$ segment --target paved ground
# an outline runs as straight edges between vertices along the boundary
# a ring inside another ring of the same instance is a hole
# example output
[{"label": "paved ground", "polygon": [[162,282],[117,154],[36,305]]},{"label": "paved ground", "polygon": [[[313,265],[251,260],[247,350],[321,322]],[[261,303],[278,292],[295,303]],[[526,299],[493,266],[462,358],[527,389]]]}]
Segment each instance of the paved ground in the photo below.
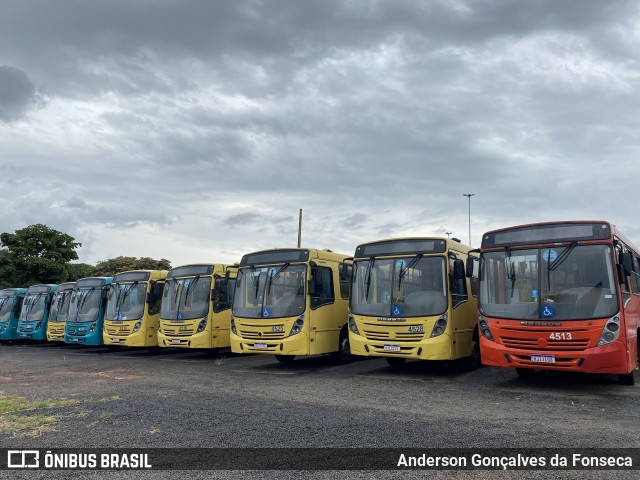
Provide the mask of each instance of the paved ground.
[{"label": "paved ground", "polygon": [[[0,392],[35,399],[77,398],[79,404],[45,410],[61,416],[55,430],[36,437],[20,435],[0,435],[0,447],[76,448],[81,447],[297,447],[417,447],[527,448],[542,447],[640,447],[640,387],[618,386],[615,377],[566,374],[540,374],[529,380],[518,379],[514,371],[486,367],[476,371],[467,371],[460,365],[409,363],[402,371],[391,370],[383,359],[364,359],[348,365],[336,365],[331,357],[298,358],[292,365],[282,365],[270,356],[236,356],[227,352],[211,357],[199,352],[169,350],[156,354],[131,349],[114,351],[103,348],[30,344],[22,345],[0,345]],[[274,478],[396,478],[399,472],[268,472]],[[407,478],[508,478],[512,472],[403,472]],[[190,472],[188,477],[263,478],[260,472]],[[119,478],[180,478],[178,472],[120,473]],[[520,478],[559,478],[560,472],[517,472]],[[581,472],[580,478],[625,477],[618,472]],[[37,472],[30,472],[29,478],[38,478]]]}]

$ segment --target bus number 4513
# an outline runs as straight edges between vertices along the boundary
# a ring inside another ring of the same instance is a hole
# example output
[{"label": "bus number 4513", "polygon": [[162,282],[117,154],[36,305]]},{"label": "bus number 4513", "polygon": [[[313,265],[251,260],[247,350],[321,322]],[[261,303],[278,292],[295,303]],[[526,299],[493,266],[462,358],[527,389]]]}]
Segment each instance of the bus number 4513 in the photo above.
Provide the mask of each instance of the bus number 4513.
[{"label": "bus number 4513", "polygon": [[571,332],[551,332],[549,336],[550,341],[551,340],[572,340],[572,336]]}]

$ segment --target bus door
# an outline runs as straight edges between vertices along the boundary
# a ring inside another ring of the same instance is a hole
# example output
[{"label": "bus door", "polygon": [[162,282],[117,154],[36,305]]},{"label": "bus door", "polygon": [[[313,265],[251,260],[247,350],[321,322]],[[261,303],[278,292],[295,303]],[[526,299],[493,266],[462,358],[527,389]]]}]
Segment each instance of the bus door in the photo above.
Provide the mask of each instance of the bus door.
[{"label": "bus door", "polygon": [[340,330],[344,322],[345,313],[344,308],[336,299],[336,285],[340,285],[337,276],[337,270],[328,265],[318,265],[312,262],[310,270],[309,291],[309,309],[307,313],[309,317],[310,347],[310,354],[317,354],[335,351],[338,345]]}]

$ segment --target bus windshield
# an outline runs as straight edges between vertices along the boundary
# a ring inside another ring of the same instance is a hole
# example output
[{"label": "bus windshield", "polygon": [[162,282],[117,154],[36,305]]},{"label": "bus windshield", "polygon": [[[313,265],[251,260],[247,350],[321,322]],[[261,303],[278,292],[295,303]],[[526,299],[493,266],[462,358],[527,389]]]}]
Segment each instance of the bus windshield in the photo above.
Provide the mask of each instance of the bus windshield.
[{"label": "bus windshield", "polygon": [[187,278],[177,278],[167,279],[163,291],[163,296],[160,313],[160,318],[171,320],[186,320],[200,318],[207,316],[209,311],[211,292],[211,277],[204,277],[196,276]]},{"label": "bus windshield", "polygon": [[433,256],[425,257],[418,255],[413,257],[402,257],[378,259],[374,258],[356,261],[354,265],[350,307],[353,313],[361,315],[392,317],[407,317],[439,315],[447,310],[447,286],[445,260],[444,256]]},{"label": "bus windshield", "polygon": [[13,307],[13,296],[4,296],[0,298],[0,322],[4,323],[10,319],[11,312]]},{"label": "bus windshield", "polygon": [[105,316],[106,320],[136,320],[143,317],[148,283],[146,282],[138,283],[137,281],[132,283],[116,283],[112,284],[108,294],[108,301]]},{"label": "bus windshield", "polygon": [[71,289],[60,292],[54,294],[52,299],[50,312],[49,317],[50,322],[59,322],[66,321],[69,309],[70,301],[73,291],[74,290]]},{"label": "bus windshield", "polygon": [[565,246],[559,246],[513,250],[509,248],[500,251],[484,252],[481,258],[481,268],[479,310],[483,315],[513,319],[577,320],[610,317],[618,311],[618,298],[611,247],[607,245],[579,245],[573,243]]},{"label": "bus windshield", "polygon": [[279,265],[260,267],[245,267],[240,270],[237,278],[233,304],[233,315],[246,318],[276,318],[297,316],[305,312],[306,302],[305,290],[306,280],[306,265],[284,263]]},{"label": "bus windshield", "polygon": [[68,318],[70,321],[85,322],[93,322],[98,319],[101,297],[101,288],[92,287],[90,288],[77,288],[72,295]]},{"label": "bus windshield", "polygon": [[47,297],[47,293],[33,293],[26,296],[19,320],[24,321],[38,321],[43,319],[45,312],[46,303]]}]

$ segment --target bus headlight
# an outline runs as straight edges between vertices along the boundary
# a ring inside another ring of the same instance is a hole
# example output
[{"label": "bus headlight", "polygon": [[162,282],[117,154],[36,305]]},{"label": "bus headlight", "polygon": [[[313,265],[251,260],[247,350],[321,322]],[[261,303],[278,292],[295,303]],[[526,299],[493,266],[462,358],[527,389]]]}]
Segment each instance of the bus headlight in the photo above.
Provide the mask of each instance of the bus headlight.
[{"label": "bus headlight", "polygon": [[97,323],[92,323],[89,329],[89,333],[91,333],[96,330]]},{"label": "bus headlight", "polygon": [[204,317],[199,323],[196,333],[199,333],[205,330],[207,323],[208,317]]},{"label": "bus headlight", "polygon": [[304,314],[301,314],[295,321],[291,329],[289,336],[292,336],[298,333],[300,333],[304,324]]},{"label": "bus headlight", "polygon": [[479,323],[479,328],[482,335],[489,340],[494,341],[494,339],[488,327],[488,325],[484,317],[480,315],[478,319]]},{"label": "bus headlight", "polygon": [[34,328],[34,330],[36,330],[40,328],[42,324],[42,322],[40,321],[38,322],[37,322]]},{"label": "bus headlight", "polygon": [[230,325],[231,323],[231,330],[233,334],[237,335],[237,331],[235,323],[234,318],[235,317],[231,316]]},{"label": "bus headlight", "polygon": [[436,337],[441,335],[445,332],[447,325],[447,314],[445,313],[436,321],[433,328],[430,336],[431,338]]},{"label": "bus headlight", "polygon": [[349,330],[353,333],[357,335],[359,335],[359,332],[354,318],[352,314],[349,314],[348,319]]},{"label": "bus headlight", "polygon": [[619,335],[620,327],[620,321],[618,316],[614,316],[608,320],[604,327],[600,338],[598,342],[598,346],[602,346],[611,343],[617,339]]},{"label": "bus headlight", "polygon": [[132,330],[132,334],[133,333],[140,331],[140,330],[142,323],[141,321],[137,321],[134,326]]}]

